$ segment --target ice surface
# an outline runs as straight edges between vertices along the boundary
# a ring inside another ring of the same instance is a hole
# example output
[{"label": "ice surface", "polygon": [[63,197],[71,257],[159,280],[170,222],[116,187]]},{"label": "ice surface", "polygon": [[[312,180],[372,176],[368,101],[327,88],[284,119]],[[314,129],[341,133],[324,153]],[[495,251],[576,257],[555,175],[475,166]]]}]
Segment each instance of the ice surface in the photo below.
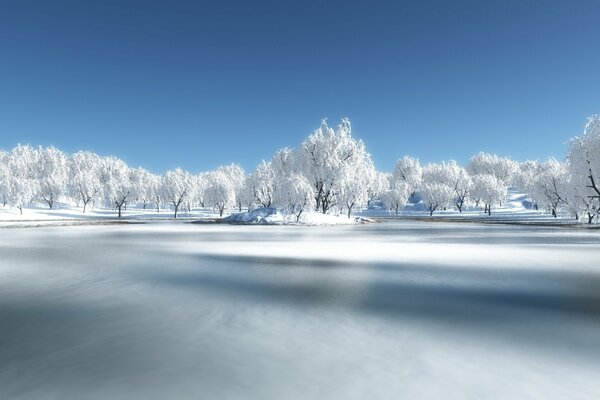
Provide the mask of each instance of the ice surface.
[{"label": "ice surface", "polygon": [[600,232],[592,230],[403,221],[377,224],[326,227],[199,225],[185,223],[0,229],[0,399],[365,399],[600,399]]}]

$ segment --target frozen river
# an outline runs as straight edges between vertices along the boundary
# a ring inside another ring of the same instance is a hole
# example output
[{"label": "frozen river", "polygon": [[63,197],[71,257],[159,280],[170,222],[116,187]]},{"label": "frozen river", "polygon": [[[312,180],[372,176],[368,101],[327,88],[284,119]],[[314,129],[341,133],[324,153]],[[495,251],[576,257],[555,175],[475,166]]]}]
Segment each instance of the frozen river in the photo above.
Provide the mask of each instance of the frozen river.
[{"label": "frozen river", "polygon": [[544,399],[600,399],[600,231],[470,224],[391,222],[359,226],[319,227],[228,226],[161,223],[134,225],[0,229],[0,399]]}]

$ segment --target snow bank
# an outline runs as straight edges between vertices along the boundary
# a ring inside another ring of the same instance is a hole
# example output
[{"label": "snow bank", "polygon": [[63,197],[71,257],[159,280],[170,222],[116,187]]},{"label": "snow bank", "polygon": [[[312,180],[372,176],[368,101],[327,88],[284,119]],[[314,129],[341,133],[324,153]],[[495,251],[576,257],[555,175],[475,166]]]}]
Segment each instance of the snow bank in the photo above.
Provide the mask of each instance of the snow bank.
[{"label": "snow bank", "polygon": [[299,221],[296,221],[296,217],[281,210],[274,207],[267,207],[263,208],[258,208],[248,212],[244,212],[231,215],[222,219],[225,222],[235,224],[254,224],[277,225],[339,225],[360,223],[373,222],[373,220],[362,217],[349,218],[345,216],[325,214],[314,212],[304,212],[301,216]]}]

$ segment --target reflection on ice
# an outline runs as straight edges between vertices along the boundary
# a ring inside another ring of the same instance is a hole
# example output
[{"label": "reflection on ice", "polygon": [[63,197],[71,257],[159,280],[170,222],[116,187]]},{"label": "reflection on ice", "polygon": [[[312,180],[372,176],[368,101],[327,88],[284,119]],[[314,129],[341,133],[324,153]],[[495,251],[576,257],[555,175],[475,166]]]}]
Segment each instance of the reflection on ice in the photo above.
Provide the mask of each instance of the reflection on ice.
[{"label": "reflection on ice", "polygon": [[477,398],[598,398],[600,383],[600,232],[551,228],[402,222],[349,227],[265,227],[165,224],[0,230],[0,398],[45,399],[84,398],[221,398]]}]

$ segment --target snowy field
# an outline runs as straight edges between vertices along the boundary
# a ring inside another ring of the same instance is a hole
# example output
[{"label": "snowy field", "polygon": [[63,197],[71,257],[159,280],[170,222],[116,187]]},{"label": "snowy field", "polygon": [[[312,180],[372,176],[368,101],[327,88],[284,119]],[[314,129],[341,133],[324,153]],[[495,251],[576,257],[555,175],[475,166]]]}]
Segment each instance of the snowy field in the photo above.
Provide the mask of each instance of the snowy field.
[{"label": "snowy field", "polygon": [[180,222],[101,226],[78,226],[0,229],[0,399],[508,399],[600,399],[600,231],[544,227],[393,221],[379,224],[328,227],[199,225]]}]

